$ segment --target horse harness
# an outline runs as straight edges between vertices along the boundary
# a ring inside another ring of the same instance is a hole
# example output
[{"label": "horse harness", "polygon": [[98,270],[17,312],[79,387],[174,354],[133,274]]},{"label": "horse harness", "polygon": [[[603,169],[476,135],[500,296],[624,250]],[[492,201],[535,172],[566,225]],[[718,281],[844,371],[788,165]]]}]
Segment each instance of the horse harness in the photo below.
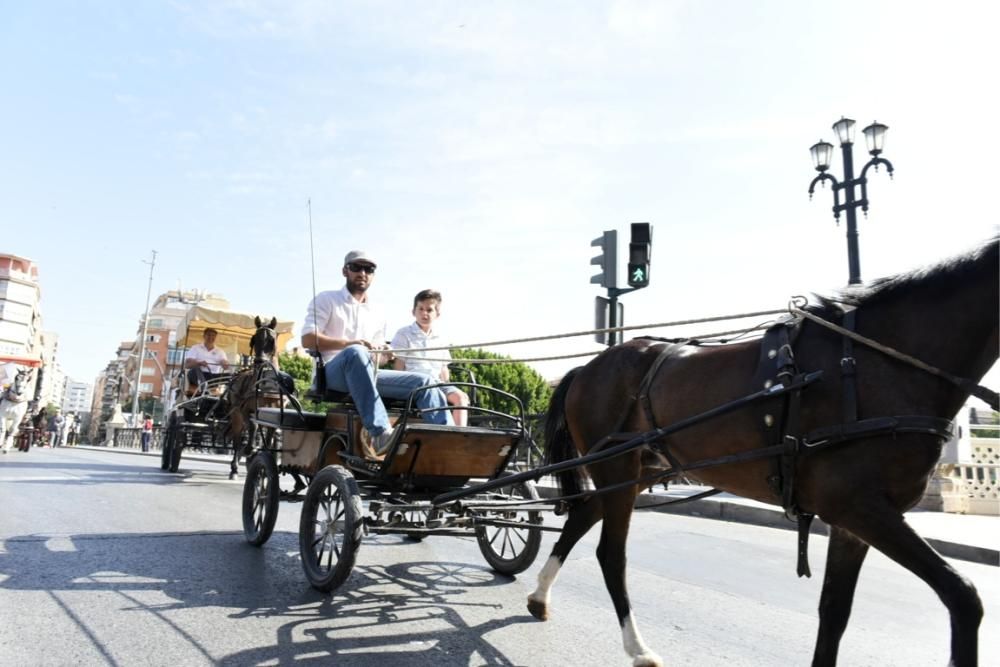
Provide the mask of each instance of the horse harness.
[{"label": "horse harness", "polygon": [[15,404],[26,402],[28,398],[27,392],[20,388],[17,392],[13,391],[16,385],[13,384],[0,394],[0,400]]},{"label": "horse harness", "polygon": [[[772,394],[781,396],[780,408],[760,412],[764,441],[763,448],[708,461],[680,464],[667,445],[645,438],[649,450],[669,462],[668,473],[659,477],[677,477],[687,470],[715,465],[767,458],[771,460],[771,473],[766,482],[780,501],[787,517],[798,523],[797,575],[811,576],[808,560],[808,535],[814,514],[801,510],[796,499],[795,477],[799,457],[843,442],[880,435],[916,433],[936,436],[944,440],[952,436],[953,422],[944,418],[911,415],[858,419],[855,342],[859,342],[945,379],[994,405],[997,394],[967,379],[950,375],[855,334],[856,309],[845,309],[841,326],[801,310],[766,330],[761,341],[760,354],[752,385],[758,392],[737,402],[751,404]],[[796,365],[794,347],[805,319],[816,321],[838,333],[842,339],[840,366],[841,396],[841,423],[813,429],[803,434],[799,425],[802,391],[821,376],[822,372],[804,373]],[[655,431],[665,431],[656,425],[649,388],[665,361],[691,342],[671,340],[660,352],[645,374],[635,398]]]}]

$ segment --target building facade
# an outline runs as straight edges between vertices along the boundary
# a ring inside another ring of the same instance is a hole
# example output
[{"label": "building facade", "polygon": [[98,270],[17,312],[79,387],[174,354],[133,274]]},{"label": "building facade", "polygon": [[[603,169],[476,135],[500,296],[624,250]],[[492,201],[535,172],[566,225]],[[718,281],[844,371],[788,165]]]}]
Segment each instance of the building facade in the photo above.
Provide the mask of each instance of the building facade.
[{"label": "building facade", "polygon": [[[38,277],[38,267],[32,260],[15,255],[0,253],[0,366],[20,367],[27,366],[38,368],[42,365],[41,346],[41,327],[42,319],[40,306],[41,292]],[[39,376],[38,372],[32,374],[30,391],[35,395]]]},{"label": "building facade", "polygon": [[92,394],[93,386],[88,383],[67,379],[63,395],[62,406],[62,412],[73,412],[78,415],[90,412],[92,403]]},{"label": "building facade", "polygon": [[[172,290],[159,295],[150,308],[146,334],[144,358],[140,372],[138,359],[143,331],[143,317],[139,319],[135,340],[122,370],[128,386],[127,396],[131,396],[138,375],[138,390],[141,404],[153,406],[146,411],[152,411],[157,419],[161,417],[164,407],[171,404],[170,396],[171,388],[182,371],[181,364],[185,348],[185,341],[177,341],[176,336],[179,325],[190,308],[196,304],[223,310],[229,310],[229,302],[223,296],[194,290],[186,291]],[[187,346],[201,341],[188,341]]]}]

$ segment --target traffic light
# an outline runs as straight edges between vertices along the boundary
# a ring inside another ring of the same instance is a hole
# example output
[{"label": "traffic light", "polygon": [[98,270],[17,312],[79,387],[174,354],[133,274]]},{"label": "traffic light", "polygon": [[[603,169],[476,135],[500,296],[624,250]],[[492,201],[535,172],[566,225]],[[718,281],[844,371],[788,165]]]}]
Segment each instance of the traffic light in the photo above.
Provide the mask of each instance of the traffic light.
[{"label": "traffic light", "polygon": [[629,247],[628,273],[627,277],[629,286],[636,288],[648,287],[651,251],[651,233],[652,229],[649,222],[631,223],[631,235]]},{"label": "traffic light", "polygon": [[591,246],[601,248],[601,254],[591,259],[590,263],[601,267],[601,273],[591,277],[590,282],[606,288],[617,288],[617,230],[604,231],[602,236],[592,241]]}]

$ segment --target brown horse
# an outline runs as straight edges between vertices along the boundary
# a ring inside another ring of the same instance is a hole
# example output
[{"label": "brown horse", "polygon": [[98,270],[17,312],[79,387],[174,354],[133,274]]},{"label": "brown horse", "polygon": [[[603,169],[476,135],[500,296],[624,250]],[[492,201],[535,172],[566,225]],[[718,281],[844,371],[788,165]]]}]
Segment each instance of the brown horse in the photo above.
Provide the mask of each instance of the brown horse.
[{"label": "brown horse", "polygon": [[[274,317],[268,324],[256,316],[255,321],[256,330],[249,343],[252,354],[252,364],[235,375],[223,399],[228,420],[226,439],[233,443],[234,450],[230,478],[234,478],[237,473],[237,463],[240,456],[251,452],[254,435],[254,425],[250,417],[260,407],[277,407],[280,403],[282,394],[294,394],[294,383],[290,377],[277,370],[276,331],[277,321]],[[245,448],[240,445],[246,430],[248,444]]]},{"label": "brown horse", "polygon": [[[813,666],[835,665],[841,636],[847,625],[859,572],[870,545],[923,579],[937,594],[951,614],[951,664],[964,667],[977,664],[977,635],[983,609],[976,590],[907,525],[902,514],[919,502],[939,459],[947,425],[998,356],[998,244],[996,238],[977,251],[924,270],[877,281],[864,288],[853,288],[808,310],[812,315],[849,327],[844,314],[854,308],[854,332],[958,377],[949,381],[863,343],[845,343],[847,336],[800,317],[780,355],[768,349],[761,340],[709,347],[673,346],[668,355],[663,344],[640,339],[612,348],[565,377],[552,397],[546,433],[551,462],[566,461],[606,444],[610,433],[626,432],[612,442],[669,425],[741,399],[783,380],[772,373],[763,385],[761,371],[777,356],[793,357],[797,369],[823,372],[823,377],[798,393],[756,401],[718,417],[654,439],[651,445],[585,467],[597,490],[618,487],[572,505],[562,532],[527,602],[533,616],[547,619],[551,586],[573,546],[594,524],[603,519],[597,556],[621,626],[624,647],[636,666],[662,665],[661,659],[643,643],[631,611],[625,578],[625,546],[635,497],[663,468],[683,469],[698,462],[734,454],[744,458],[738,462],[684,471],[687,476],[727,492],[774,504],[803,516],[816,515],[831,526]],[[777,443],[791,443],[796,456],[747,459],[744,453]],[[559,477],[566,494],[580,488],[580,476],[565,472]]]}]

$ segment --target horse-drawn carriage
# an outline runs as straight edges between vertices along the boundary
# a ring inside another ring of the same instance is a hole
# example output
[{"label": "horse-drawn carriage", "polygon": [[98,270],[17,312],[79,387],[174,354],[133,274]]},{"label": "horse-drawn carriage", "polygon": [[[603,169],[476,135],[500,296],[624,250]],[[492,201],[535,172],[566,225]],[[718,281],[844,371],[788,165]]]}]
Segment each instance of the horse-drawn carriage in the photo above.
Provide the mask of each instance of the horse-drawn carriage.
[{"label": "horse-drawn carriage", "polygon": [[[951,419],[971,393],[997,409],[1000,397],[977,384],[997,359],[998,311],[976,307],[998,299],[998,244],[996,239],[976,251],[926,270],[885,279],[811,306],[795,299],[788,316],[753,338],[740,337],[734,344],[701,340],[637,340],[614,347],[563,379],[552,398],[546,430],[549,465],[508,475],[505,469],[524,434],[523,415],[512,415],[509,427],[482,430],[432,426],[415,420],[412,397],[398,414],[398,434],[383,457],[366,447],[356,413],[338,406],[323,414],[304,413],[295,406],[256,409],[254,448],[243,496],[244,533],[249,543],[263,545],[273,530],[280,494],[278,474],[285,472],[309,476],[299,527],[300,554],[308,580],[317,589],[332,591],[349,576],[364,532],[411,535],[474,534],[488,563],[501,573],[516,574],[532,564],[539,547],[542,514],[559,503],[568,510],[566,522],[528,600],[528,611],[543,621],[549,616],[552,585],[573,547],[592,526],[602,523],[598,558],[618,619],[623,645],[635,667],[658,667],[664,663],[642,640],[629,601],[625,579],[625,545],[637,493],[654,484],[685,475],[719,489],[780,505],[798,522],[798,575],[809,575],[806,544],[813,515],[831,526],[813,665],[834,665],[850,613],[859,572],[871,545],[927,581],[948,608],[952,627],[951,664],[968,667],[977,664],[979,626],[984,610],[975,589],[907,525],[902,514],[918,502],[953,426]],[[559,476],[564,496],[539,504],[532,481],[549,474]]]},{"label": "horse-drawn carriage", "polygon": [[[415,541],[433,535],[474,536],[487,563],[498,572],[512,576],[530,566],[538,553],[543,528],[537,492],[532,481],[500,486],[488,492],[477,492],[477,481],[502,480],[520,450],[531,444],[522,404],[516,397],[496,389],[471,383],[455,383],[480,393],[494,393],[516,409],[506,413],[471,404],[470,423],[477,423],[476,416],[488,418],[489,426],[442,426],[421,420],[426,411],[415,408],[417,392],[434,390],[439,384],[415,390],[406,401],[385,400],[396,433],[387,452],[375,452],[348,395],[323,389],[321,368],[317,374],[321,387],[311,397],[329,403],[326,413],[305,412],[293,397],[288,397],[277,407],[259,407],[252,416],[254,437],[243,494],[242,509],[245,538],[253,545],[263,545],[272,534],[281,497],[302,500],[299,534],[301,559],[307,579],[317,590],[330,591],[342,584],[352,570],[363,533],[402,534]],[[294,477],[297,485],[291,493],[280,491],[279,476],[283,473]],[[434,498],[445,492],[457,493],[463,499],[444,505],[434,504]]]},{"label": "horse-drawn carriage", "polygon": [[[202,341],[206,328],[217,331],[215,347],[225,352],[231,369],[195,384],[189,380],[184,369],[173,379],[163,438],[161,469],[177,472],[183,450],[188,447],[207,449],[216,452],[232,453],[231,477],[236,475],[238,456],[249,443],[250,434],[243,421],[245,413],[243,404],[249,395],[268,405],[280,399],[280,394],[274,387],[278,381],[273,365],[265,362],[291,338],[293,323],[273,320],[266,324],[251,315],[194,305],[186,314],[177,329],[177,340],[185,349],[181,364],[182,369],[190,347]],[[259,384],[270,391],[258,391]]]}]

